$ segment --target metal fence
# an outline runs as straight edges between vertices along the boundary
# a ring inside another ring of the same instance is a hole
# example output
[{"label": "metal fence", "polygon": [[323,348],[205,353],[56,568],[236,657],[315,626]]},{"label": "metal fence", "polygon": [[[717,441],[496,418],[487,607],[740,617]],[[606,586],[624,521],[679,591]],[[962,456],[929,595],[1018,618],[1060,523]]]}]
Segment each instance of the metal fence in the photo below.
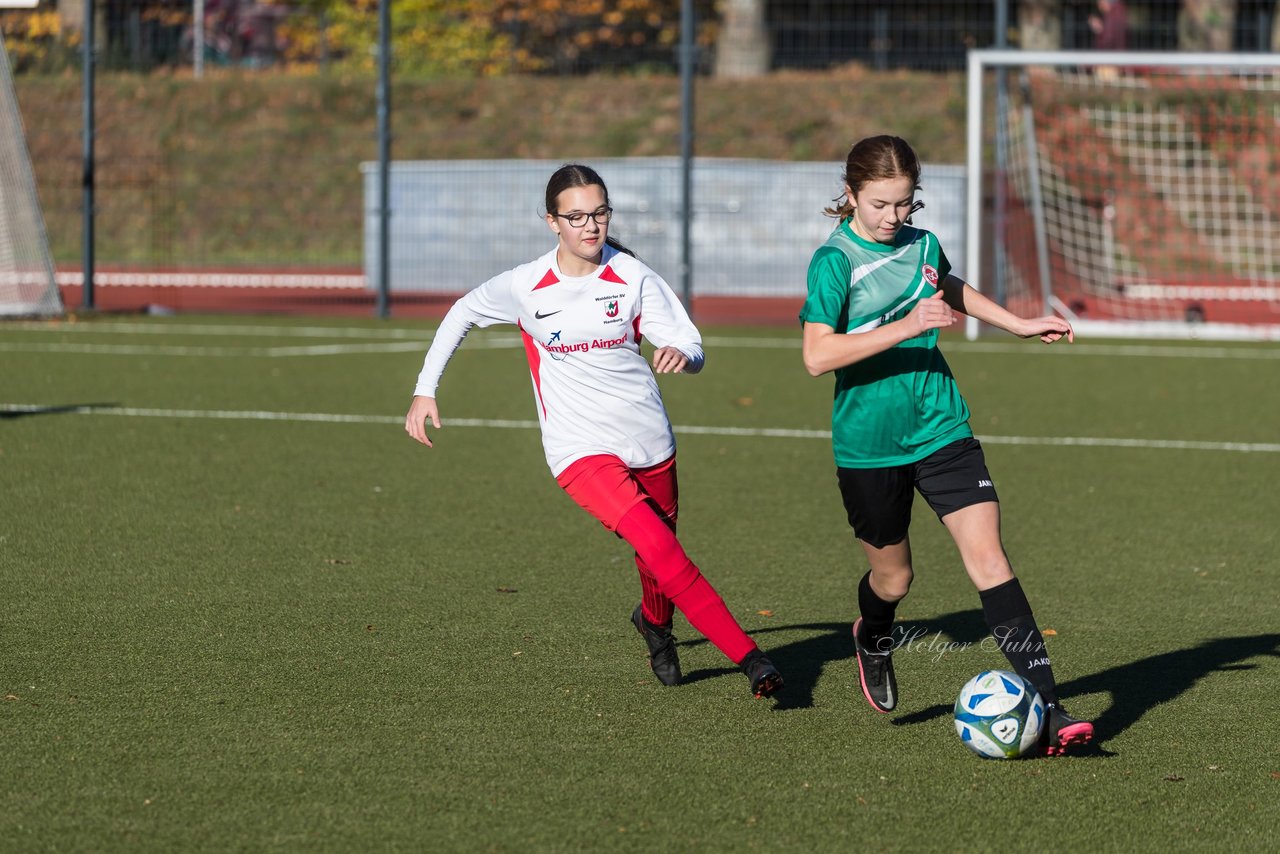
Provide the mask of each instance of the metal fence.
[{"label": "metal fence", "polygon": [[[70,275],[80,259],[84,176],[94,175],[99,269],[120,275],[207,272],[221,282],[230,269],[257,276],[285,272],[351,280],[379,278],[370,230],[370,173],[358,165],[376,155],[373,78],[337,69],[357,58],[325,40],[335,27],[323,7],[205,0],[207,78],[193,76],[192,0],[100,0],[99,68],[129,71],[100,77],[97,161],[91,172],[81,160],[79,64],[56,76],[26,54],[34,98],[21,102],[56,263]],[[692,275],[696,294],[792,295],[802,291],[806,259],[831,228],[820,209],[838,194],[839,154],[804,144],[810,136],[846,145],[858,137],[831,118],[865,90],[880,94],[863,122],[913,139],[954,119],[946,93],[970,48],[995,44],[998,19],[1013,46],[1026,38],[1028,9],[1052,12],[1038,22],[1063,48],[1088,46],[1093,0],[899,0],[895,2],[832,2],[828,0],[695,0],[700,104],[716,106],[705,93],[735,88],[734,110],[746,116],[767,83],[791,80],[831,96],[804,106],[792,99],[773,113],[802,144],[761,154],[736,143],[704,144],[717,130],[713,120],[693,129],[696,153],[728,158],[788,156],[803,163],[697,157],[693,168]],[[683,108],[674,86],[680,0],[638,0],[615,6],[652,11],[602,30],[598,13],[502,20],[503,56],[528,58],[539,70],[501,76],[508,90],[540,93],[505,105],[458,95],[487,82],[474,76],[409,74],[406,48],[394,56],[393,72],[406,98],[393,104],[397,158],[510,156],[510,160],[398,163],[393,166],[391,286],[398,293],[461,290],[540,252],[548,238],[535,206],[552,168],[575,152],[571,144],[537,145],[538,123],[561,123],[559,91],[584,81],[608,98],[624,84],[669,92],[643,117],[645,146],[604,145],[593,117],[575,126],[596,152],[673,153]],[[677,287],[681,278],[679,168],[675,158],[590,159],[609,180],[619,214],[614,230]],[[958,272],[967,267],[959,204],[962,152],[952,160],[922,152],[929,164],[918,223],[938,232]],[[1184,0],[1128,0],[1128,46],[1138,50],[1176,46]],[[1257,50],[1272,38],[1276,0],[1236,0],[1232,33],[1236,50]],[[486,110],[502,114],[504,139],[492,148],[438,153],[452,130],[478,124]],[[502,212],[503,239],[477,241],[479,210]],[[552,5],[512,0],[458,0],[456,4],[531,9]],[[422,92],[440,84],[455,88],[443,113]],[[907,100],[923,89],[943,94],[925,112]],[[308,79],[264,71],[306,62]],[[910,119],[902,129],[882,126],[897,115]],[[418,121],[411,132],[401,120],[416,109]],[[178,68],[178,73],[134,74],[159,67]],[[416,132],[428,142],[410,148],[406,138]],[[787,69],[833,69],[825,77]],[[963,140],[959,127],[934,135]],[[588,113],[580,96],[568,113]],[[579,10],[610,5],[582,1]]]},{"label": "metal fence", "polygon": [[[1010,47],[1024,46],[1024,24],[1033,17],[1057,43],[1033,45],[1038,49],[1087,49],[1096,45],[1089,18],[1099,12],[1094,0],[692,0],[697,32],[699,72],[706,74],[758,73],[771,70],[824,68],[857,63],[874,69],[960,70],[968,49],[1000,46],[1002,36]],[[324,65],[343,61],[345,48],[337,37],[331,7],[324,3],[258,2],[254,0],[201,0],[204,27],[193,26],[197,0],[99,0],[101,59],[105,69],[138,71],[191,65],[197,51],[206,65],[262,68],[301,62]],[[510,61],[498,71],[571,74],[641,69],[674,70],[681,0],[640,0],[626,5],[563,1],[557,4],[497,0],[456,3],[459,18],[477,9],[489,13],[485,21]],[[1188,0],[1127,0],[1128,49],[1178,50],[1179,22]],[[1276,50],[1276,0],[1224,0],[1220,5],[1234,13],[1230,49],[1245,51]],[[56,6],[73,30],[80,3],[44,1],[45,10]],[[6,25],[10,38],[21,37],[21,26]]]}]

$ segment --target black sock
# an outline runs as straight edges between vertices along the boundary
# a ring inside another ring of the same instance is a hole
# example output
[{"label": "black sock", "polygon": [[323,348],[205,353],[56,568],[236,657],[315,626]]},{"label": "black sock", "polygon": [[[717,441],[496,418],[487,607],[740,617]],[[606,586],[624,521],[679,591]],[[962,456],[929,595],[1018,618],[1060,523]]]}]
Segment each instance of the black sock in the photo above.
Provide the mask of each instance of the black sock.
[{"label": "black sock", "polygon": [[[897,606],[897,602],[888,602],[879,597],[870,586],[870,571],[862,577],[858,587],[858,599],[862,620],[861,641],[866,648],[872,651],[882,651],[881,644],[882,639],[890,636]],[[889,645],[883,644],[886,651]]]},{"label": "black sock", "polygon": [[1046,704],[1056,704],[1058,700],[1055,681],[1046,647],[1033,615],[1028,601],[1018,579],[1014,579],[980,592],[985,618],[994,638],[1016,673],[1029,681],[1037,690]]}]

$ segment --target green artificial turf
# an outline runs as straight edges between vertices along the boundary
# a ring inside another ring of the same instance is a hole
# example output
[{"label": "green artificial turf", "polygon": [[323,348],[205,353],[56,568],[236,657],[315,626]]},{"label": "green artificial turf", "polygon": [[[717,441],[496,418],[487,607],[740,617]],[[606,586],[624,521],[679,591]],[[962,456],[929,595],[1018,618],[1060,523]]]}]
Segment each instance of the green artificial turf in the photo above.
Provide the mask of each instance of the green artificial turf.
[{"label": "green artificial turf", "polygon": [[[677,616],[686,685],[666,690],[653,679],[628,616],[639,595],[628,551],[557,489],[541,456],[527,371],[510,329],[475,333],[454,359],[439,395],[446,426],[431,451],[411,443],[399,426],[431,327],[329,319],[102,319],[0,326],[5,380],[0,384],[0,734],[0,847],[18,851],[384,850],[1271,851],[1280,847],[1280,763],[1273,745],[1280,648],[1277,608],[1280,346],[1080,342],[1069,348],[1001,338],[944,341],[1002,498],[1005,542],[1047,637],[1068,708],[1097,722],[1098,745],[1074,758],[989,762],[971,755],[956,738],[949,713],[958,688],[977,671],[1005,664],[987,642],[978,600],[943,529],[919,503],[912,535],[918,579],[899,616],[918,636],[894,658],[903,701],[891,715],[874,714],[859,693],[849,634],[863,562],[843,518],[826,440],[831,380],[804,374],[794,330],[708,329],[705,373],[660,379],[680,444],[681,541],[788,679],[777,701],[751,699],[745,678]],[[1062,444],[1063,439],[1134,440],[1128,444]],[[265,413],[312,413],[314,420],[280,420]]]}]

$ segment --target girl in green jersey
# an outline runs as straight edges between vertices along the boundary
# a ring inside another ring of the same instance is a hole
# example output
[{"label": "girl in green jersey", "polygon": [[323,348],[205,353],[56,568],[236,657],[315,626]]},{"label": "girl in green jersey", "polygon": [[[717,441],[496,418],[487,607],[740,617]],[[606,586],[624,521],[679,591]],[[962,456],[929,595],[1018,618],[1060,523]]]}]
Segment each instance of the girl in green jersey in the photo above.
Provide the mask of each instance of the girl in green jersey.
[{"label": "girl in green jersey", "polygon": [[918,489],[953,537],[968,575],[978,589],[988,626],[1011,665],[1040,692],[1048,709],[1041,743],[1051,756],[1092,740],[1093,726],[1063,712],[1043,639],[1001,541],[998,498],[980,446],[969,426],[969,410],[937,345],[939,330],[955,325],[961,312],[1023,338],[1038,336],[1045,344],[1074,339],[1070,323],[1056,316],[1023,318],[1013,314],[955,277],[935,235],[907,224],[911,215],[923,205],[914,198],[920,181],[920,160],[902,138],[877,135],[854,144],[846,161],[844,195],[826,213],[840,222],[810,261],[807,298],[802,311],[804,364],[812,376],[835,373],[832,431],[837,477],[848,518],[871,566],[858,585],[860,617],[852,628],[862,690],[874,709],[887,713],[897,704],[897,686],[892,666],[893,626],[896,604],[906,596],[914,576],[908,532],[913,495]]}]

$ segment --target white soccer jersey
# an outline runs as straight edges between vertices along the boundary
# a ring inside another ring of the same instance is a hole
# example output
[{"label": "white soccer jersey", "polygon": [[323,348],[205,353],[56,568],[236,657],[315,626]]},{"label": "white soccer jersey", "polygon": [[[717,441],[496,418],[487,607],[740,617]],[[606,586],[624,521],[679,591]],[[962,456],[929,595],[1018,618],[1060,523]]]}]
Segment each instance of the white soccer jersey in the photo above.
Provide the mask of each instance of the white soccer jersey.
[{"label": "white soccer jersey", "polygon": [[440,324],[419,376],[414,394],[434,397],[445,366],[472,326],[486,327],[503,322],[519,326],[528,360],[547,463],[556,477],[577,459],[596,454],[614,454],[633,469],[657,465],[675,452],[674,438],[653,371],[639,350],[642,336],[658,347],[674,346],[689,358],[686,373],[701,371],[704,360],[700,334],[666,282],[638,259],[606,245],[599,268],[587,277],[568,277],[559,270],[555,248],[537,260],[495,276],[458,300]]}]

